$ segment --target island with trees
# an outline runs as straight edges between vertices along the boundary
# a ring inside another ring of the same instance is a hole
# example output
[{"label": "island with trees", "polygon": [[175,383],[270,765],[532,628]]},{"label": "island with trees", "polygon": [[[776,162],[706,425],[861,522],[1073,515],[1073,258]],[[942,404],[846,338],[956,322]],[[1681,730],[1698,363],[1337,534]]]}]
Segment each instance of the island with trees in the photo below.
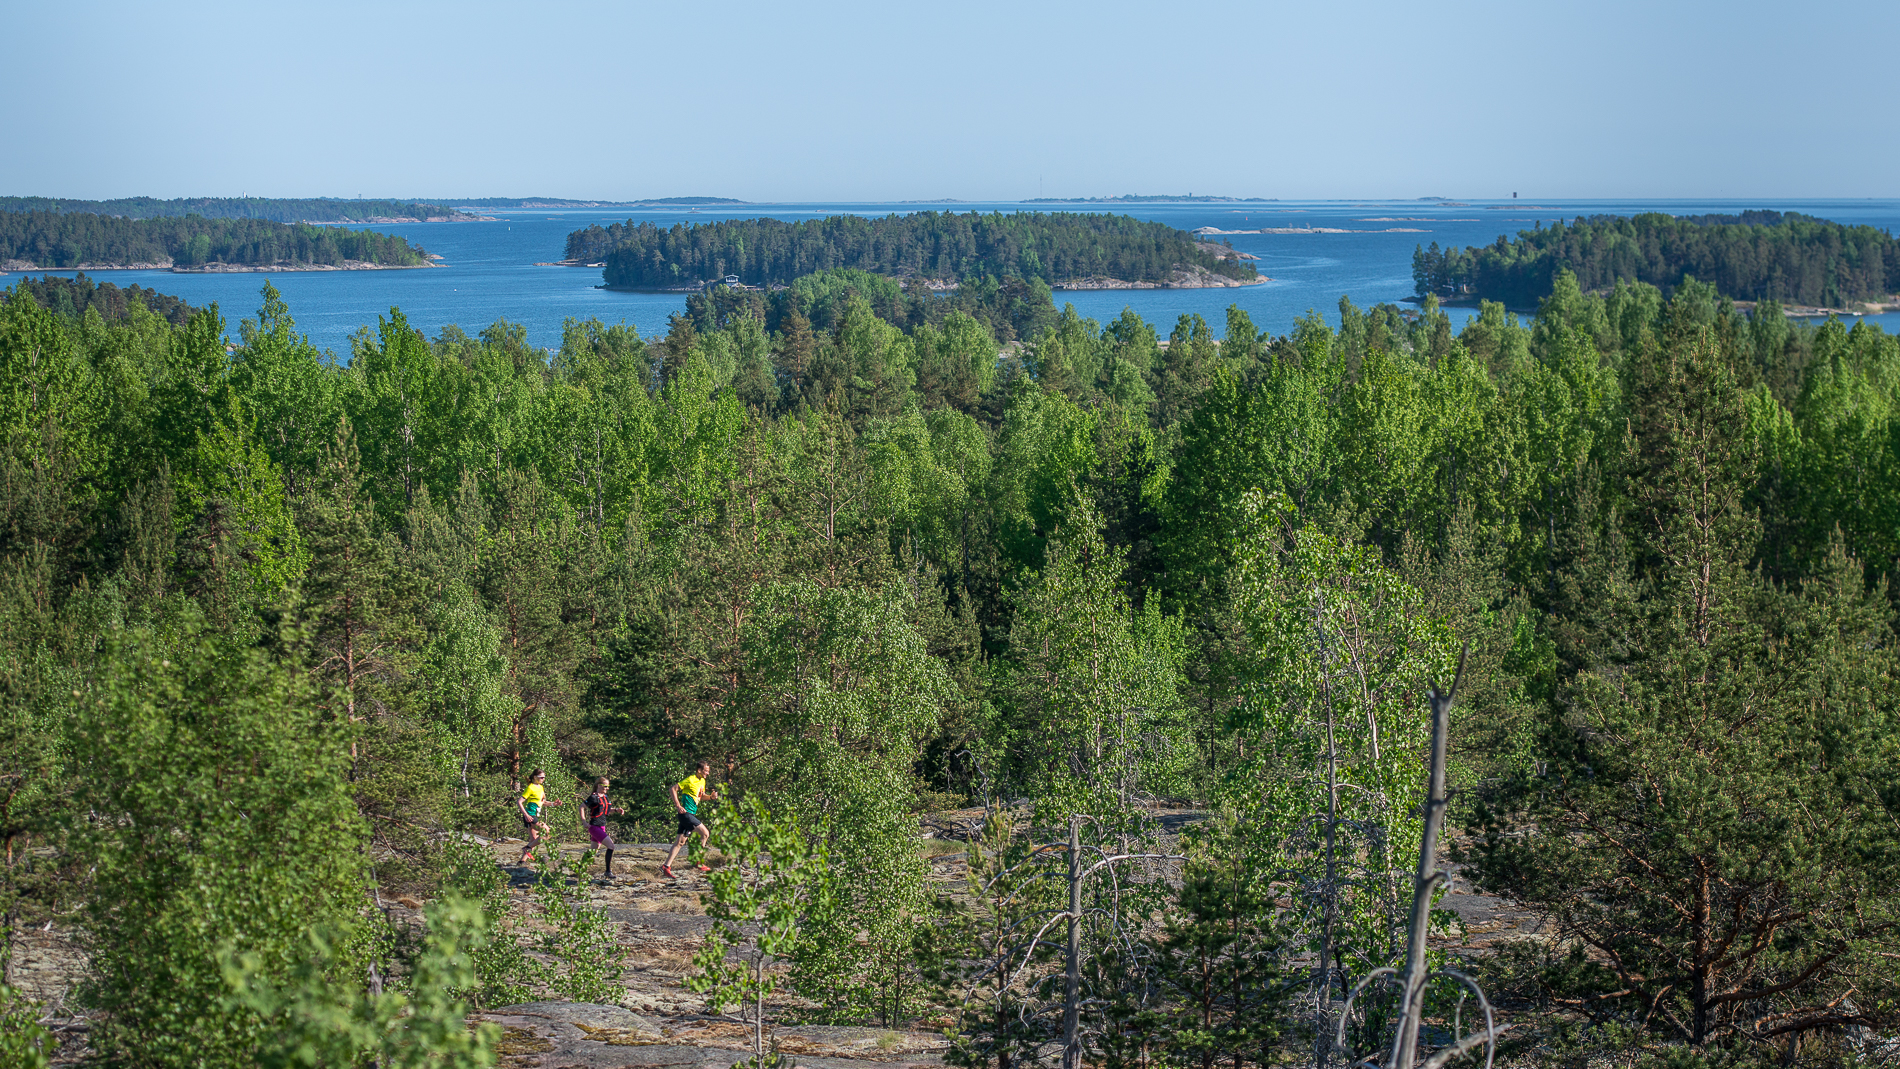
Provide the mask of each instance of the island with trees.
[{"label": "island with trees", "polygon": [[371,223],[376,224],[447,221],[475,221],[480,217],[438,204],[380,199],[211,197],[163,199],[140,197],[99,200],[9,196],[0,198],[0,211],[17,212],[87,213],[136,219],[181,218],[193,215],[219,219],[254,219],[285,223]]},{"label": "island with trees", "polygon": [[1606,291],[1620,282],[1642,282],[1669,291],[1688,276],[1709,283],[1730,299],[1835,308],[1889,300],[1900,288],[1900,240],[1873,226],[1851,226],[1792,212],[1750,211],[1735,215],[1674,216],[1650,212],[1631,217],[1593,216],[1519,232],[1515,239],[1500,236],[1491,246],[1440,249],[1435,242],[1414,252],[1413,271],[1417,293],[1457,300],[1497,300],[1513,308],[1530,309],[1550,293],[1559,273],[1569,271],[1587,291]]},{"label": "island with trees", "polygon": [[81,212],[0,211],[0,270],[166,268],[178,271],[316,270],[431,267],[427,252],[397,236],[377,232],[249,219],[215,219],[193,216],[138,219]]},{"label": "island with trees", "polygon": [[1225,286],[1254,283],[1258,273],[1237,255],[1216,253],[1197,245],[1193,235],[1160,223],[1109,214],[920,212],[875,218],[847,215],[792,222],[763,218],[662,226],[647,222],[593,226],[570,233],[565,250],[569,263],[604,262],[604,281],[610,287],[637,289],[694,289],[730,275],[751,286],[785,285],[816,271],[845,268],[944,287],[982,276],[1034,280],[1055,288],[1128,288]]},{"label": "island with trees", "polygon": [[197,310],[183,299],[134,284],[121,288],[110,282],[98,283],[82,273],[73,278],[49,275],[39,279],[23,278],[10,290],[0,291],[0,302],[18,299],[31,299],[43,307],[70,319],[82,319],[88,310],[96,311],[104,321],[117,321],[133,313],[134,308],[141,307],[176,326],[183,326]]}]

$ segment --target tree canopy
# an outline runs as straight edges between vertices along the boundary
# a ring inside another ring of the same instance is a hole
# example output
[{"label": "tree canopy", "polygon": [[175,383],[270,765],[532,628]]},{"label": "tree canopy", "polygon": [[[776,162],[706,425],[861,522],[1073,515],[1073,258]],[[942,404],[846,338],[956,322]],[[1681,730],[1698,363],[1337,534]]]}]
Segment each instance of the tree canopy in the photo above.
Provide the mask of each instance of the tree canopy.
[{"label": "tree canopy", "polygon": [[206,218],[263,220],[284,223],[366,221],[405,219],[426,221],[474,218],[465,213],[438,204],[380,199],[308,198],[228,198],[206,197],[160,199],[141,197],[101,200],[0,196],[0,211],[98,214],[133,219],[182,218],[194,215]]},{"label": "tree canopy", "polygon": [[96,214],[41,211],[0,211],[0,259],[25,261],[41,268],[69,268],[85,265],[114,266],[147,263],[197,266],[209,263],[246,264],[338,264],[347,259],[393,266],[417,266],[426,263],[426,252],[401,238],[372,231],[286,224],[254,219],[212,219],[196,216],[135,219]]},{"label": "tree canopy", "polygon": [[132,304],[137,303],[176,325],[184,325],[196,310],[181,299],[133,284],[122,289],[111,282],[97,283],[82,273],[72,279],[50,275],[38,279],[22,278],[10,292],[0,292],[0,300],[29,297],[45,307],[70,317],[81,318],[88,308],[95,308],[104,319],[113,320],[126,317]]},{"label": "tree canopy", "polygon": [[1688,276],[1714,285],[1719,293],[1734,300],[1768,300],[1838,308],[1857,301],[1884,299],[1900,290],[1900,246],[1892,235],[1870,226],[1849,226],[1793,212],[1751,211],[1736,215],[1673,216],[1649,212],[1632,217],[1592,216],[1518,232],[1514,239],[1501,236],[1490,246],[1439,249],[1436,243],[1415,252],[1413,273],[1418,293],[1497,300],[1512,307],[1529,308],[1550,294],[1557,274],[1570,271],[1586,291],[1605,290],[1620,282],[1639,281],[1670,292]]},{"label": "tree canopy", "polygon": [[661,226],[648,222],[592,226],[568,235],[566,257],[585,262],[604,261],[606,284],[636,288],[683,287],[736,274],[747,285],[787,284],[814,272],[843,268],[902,278],[916,277],[950,283],[977,276],[1035,279],[1052,285],[1087,277],[1110,277],[1127,281],[1163,281],[1178,267],[1194,266],[1231,278],[1253,278],[1253,267],[1197,248],[1191,235],[1159,223],[1110,214],[921,212],[872,218],[848,215],[793,222],[767,218]]},{"label": "tree canopy", "polygon": [[[172,322],[145,302],[0,301],[0,840],[0,939],[52,922],[76,929],[90,957],[88,1041],[101,1061],[156,1067],[269,1065],[287,1043],[348,1063],[492,1065],[492,1038],[463,1027],[465,1005],[615,997],[615,919],[590,905],[592,857],[571,857],[511,902],[494,857],[468,844],[519,831],[512,801],[540,768],[552,803],[613,777],[621,838],[646,843],[676,827],[667,787],[705,760],[718,784],[715,936],[690,979],[718,1012],[747,999],[761,1051],[767,986],[789,987],[806,1018],[858,1024],[948,1019],[949,1063],[1001,1068],[1060,1045],[1086,1065],[1342,1064],[1325,1037],[1373,1050],[1396,1033],[1376,980],[1407,947],[1434,727],[1424,695],[1462,675],[1448,741],[1460,880],[1541,919],[1541,936],[1479,950],[1436,938],[1429,956],[1482,984],[1523,1060],[1563,1066],[1853,1064],[1900,1031],[1900,682],[1892,585],[1900,544],[1900,343],[1871,323],[1794,326],[1768,301],[1744,314],[1705,281],[1589,292],[1564,271],[1528,323],[1491,301],[1458,333],[1437,305],[1354,307],[1263,333],[1237,308],[1222,324],[1087,318],[1022,282],[1020,337],[1005,346],[980,310],[841,270],[774,293],[699,300],[657,330],[570,320],[553,354],[507,322],[424,335],[396,308],[355,335],[347,363],[311,347],[274,287],[233,332],[215,306]],[[961,883],[942,883],[922,829],[981,806]],[[1433,986],[1420,1042],[1443,1051],[1469,1000]],[[770,929],[770,961],[723,954],[749,922]],[[388,919],[396,893],[432,899],[407,928]],[[550,806],[555,837],[579,842],[578,805]]]}]

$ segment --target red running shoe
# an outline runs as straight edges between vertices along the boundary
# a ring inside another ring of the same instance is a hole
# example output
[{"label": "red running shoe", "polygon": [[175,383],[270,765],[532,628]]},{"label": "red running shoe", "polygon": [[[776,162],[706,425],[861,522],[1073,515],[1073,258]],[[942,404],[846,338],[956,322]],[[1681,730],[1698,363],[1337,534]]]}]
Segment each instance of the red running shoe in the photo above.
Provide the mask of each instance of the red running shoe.
[{"label": "red running shoe", "polygon": [[664,878],[674,878],[674,874],[671,867],[663,866],[661,871]]}]

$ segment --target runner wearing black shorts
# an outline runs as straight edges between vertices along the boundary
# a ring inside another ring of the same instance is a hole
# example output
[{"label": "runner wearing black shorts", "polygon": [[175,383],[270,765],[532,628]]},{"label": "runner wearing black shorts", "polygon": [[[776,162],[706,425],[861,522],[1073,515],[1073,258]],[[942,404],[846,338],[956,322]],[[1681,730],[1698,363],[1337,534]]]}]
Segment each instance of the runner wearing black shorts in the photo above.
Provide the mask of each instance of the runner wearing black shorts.
[{"label": "runner wearing black shorts", "polygon": [[[711,771],[710,762],[700,761],[695,772],[670,788],[670,797],[679,815],[677,838],[662,869],[663,877],[673,878],[672,868],[680,852],[696,832],[701,838],[702,848],[709,843],[710,833],[698,814],[699,801],[716,799],[719,795],[707,787],[707,779]],[[703,864],[696,867],[702,872],[710,871],[709,867]]]}]

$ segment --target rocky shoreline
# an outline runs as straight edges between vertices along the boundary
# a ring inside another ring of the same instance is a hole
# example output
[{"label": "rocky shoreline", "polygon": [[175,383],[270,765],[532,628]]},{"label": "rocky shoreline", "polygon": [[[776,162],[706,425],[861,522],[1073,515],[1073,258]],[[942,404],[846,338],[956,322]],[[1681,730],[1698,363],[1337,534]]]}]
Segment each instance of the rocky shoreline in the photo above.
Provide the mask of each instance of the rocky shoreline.
[{"label": "rocky shoreline", "polygon": [[1252,279],[1235,279],[1220,275],[1201,267],[1195,266],[1187,268],[1176,268],[1166,281],[1130,281],[1106,277],[1092,277],[1068,280],[1050,288],[1060,291],[1174,289],[1201,288],[1238,288],[1274,281],[1267,276],[1259,275]]},{"label": "rocky shoreline", "polygon": [[[1871,301],[1853,302],[1843,307],[1834,307],[1791,304],[1781,304],[1781,310],[1786,317],[1803,319],[1831,317],[1857,317],[1865,315],[1877,315],[1900,311],[1900,295],[1883,301]],[[1740,300],[1732,302],[1737,309],[1752,314],[1758,302]]]},{"label": "rocky shoreline", "polygon": [[[1166,281],[1129,281],[1106,276],[1093,276],[1062,281],[1051,286],[1056,291],[1176,289],[1199,288],[1239,288],[1274,280],[1261,274],[1250,280],[1228,278],[1196,265],[1175,267]],[[954,280],[888,276],[908,288],[921,288],[937,293],[957,291],[958,283]],[[599,288],[621,292],[670,293],[697,293],[709,284],[704,282],[691,285],[659,288],[603,285]],[[549,262],[537,262],[532,266],[603,268],[602,263],[583,263],[574,259]],[[742,285],[734,288],[752,290],[774,290],[784,288],[782,284],[774,283],[763,287]],[[1258,258],[1241,253],[1243,259]]]},{"label": "rocky shoreline", "polygon": [[247,273],[275,273],[360,270],[402,270],[440,266],[434,261],[408,265],[381,264],[357,260],[345,260],[338,264],[324,264],[281,262],[269,264],[243,264],[209,263],[192,267],[177,266],[174,261],[116,264],[85,263],[71,267],[44,267],[33,262],[15,259],[0,261],[0,273],[43,271],[71,271],[89,272],[122,270],[167,271],[184,274]]}]

